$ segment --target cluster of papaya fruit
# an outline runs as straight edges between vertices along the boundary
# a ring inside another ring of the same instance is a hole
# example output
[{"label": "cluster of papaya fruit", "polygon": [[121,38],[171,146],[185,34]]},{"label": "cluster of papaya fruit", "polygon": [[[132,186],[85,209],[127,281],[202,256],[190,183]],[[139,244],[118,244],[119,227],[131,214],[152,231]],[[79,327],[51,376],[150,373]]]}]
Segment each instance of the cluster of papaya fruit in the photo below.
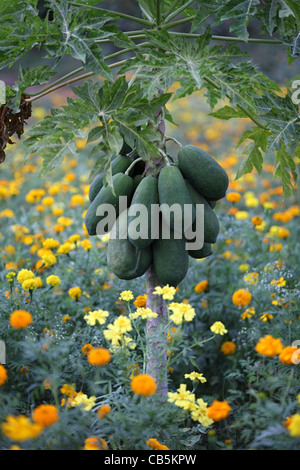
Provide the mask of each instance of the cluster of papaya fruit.
[{"label": "cluster of papaya fruit", "polygon": [[[89,235],[99,235],[99,223],[105,216],[96,209],[103,204],[111,204],[115,209],[117,217],[112,227],[107,227],[111,234],[108,245],[107,256],[108,266],[117,277],[128,280],[142,276],[152,263],[158,281],[163,285],[177,286],[187,274],[190,256],[197,259],[206,257],[213,253],[211,245],[215,243],[220,229],[218,218],[213,210],[217,201],[225,196],[229,182],[227,174],[217,161],[198,146],[186,145],[180,149],[176,164],[163,166],[157,175],[147,174],[144,161],[133,163],[137,156],[131,157],[120,155],[112,161],[112,181],[114,190],[107,184],[104,173],[97,176],[92,183],[89,190],[90,205],[86,213],[85,224]],[[175,213],[168,211],[165,216],[163,207],[168,208],[175,204],[180,205],[183,211],[186,204],[191,206],[191,230],[195,234],[197,219],[196,204],[202,204],[204,208],[204,243],[201,249],[186,250],[186,237],[179,237],[175,234],[178,221]],[[147,215],[141,223],[146,225],[146,232],[141,230],[141,236],[131,236],[130,228],[136,217],[136,211],[132,210],[138,203],[147,208]],[[151,227],[152,204],[160,207],[160,223],[157,232]],[[128,206],[120,209],[119,196],[127,196]],[[163,224],[168,224],[169,238],[161,237]]]}]

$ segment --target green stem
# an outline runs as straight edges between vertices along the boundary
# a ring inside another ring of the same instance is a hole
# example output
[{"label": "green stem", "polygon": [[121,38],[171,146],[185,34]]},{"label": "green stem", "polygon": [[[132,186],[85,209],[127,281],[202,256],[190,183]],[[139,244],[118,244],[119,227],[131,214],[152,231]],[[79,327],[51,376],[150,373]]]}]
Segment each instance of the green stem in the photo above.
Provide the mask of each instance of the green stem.
[{"label": "green stem", "polygon": [[181,7],[174,11],[166,17],[165,22],[169,22],[170,21],[175,17],[177,16],[183,11],[187,8],[194,3],[194,0],[189,0],[183,5]]},{"label": "green stem", "polygon": [[[150,21],[120,12],[114,12],[116,15],[122,18],[130,20],[137,23],[152,27],[153,23]],[[100,9],[94,6],[85,4],[81,4],[76,2],[69,2],[70,5],[74,6],[83,7],[89,9],[97,10],[100,12],[106,12],[111,14],[113,12],[112,11],[104,9]]]},{"label": "green stem", "polygon": [[143,161],[143,158],[139,157],[141,158],[138,158],[132,162],[125,172],[126,175],[128,175],[130,171],[135,165],[137,162],[142,161]]},{"label": "green stem", "polygon": [[171,14],[174,10],[174,9],[179,2],[181,0],[175,0],[171,5],[169,8],[162,16],[164,18],[168,17],[170,13]]},{"label": "green stem", "polygon": [[161,22],[161,8],[162,4],[161,6],[162,1],[160,0],[156,0],[156,22],[157,26],[160,26]]},{"label": "green stem", "polygon": [[175,27],[185,23],[193,21],[195,19],[196,15],[192,15],[194,16],[187,17],[180,20],[175,21],[167,24],[162,25],[161,27],[164,29],[172,29],[170,28]]}]

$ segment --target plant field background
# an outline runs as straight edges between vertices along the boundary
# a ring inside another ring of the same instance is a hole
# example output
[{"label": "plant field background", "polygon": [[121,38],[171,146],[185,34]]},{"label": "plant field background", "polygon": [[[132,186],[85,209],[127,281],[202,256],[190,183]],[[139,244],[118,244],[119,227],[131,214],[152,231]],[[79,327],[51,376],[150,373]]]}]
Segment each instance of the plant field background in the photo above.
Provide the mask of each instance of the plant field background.
[{"label": "plant field background", "polygon": [[[227,401],[231,408],[226,419],[216,420],[206,427],[200,419],[193,419],[189,410],[165,398],[137,395],[130,387],[131,378],[143,371],[145,320],[135,319],[120,342],[113,344],[104,333],[115,320],[136,311],[137,306],[142,306],[145,293],[145,277],[130,282],[117,279],[108,269],[106,259],[108,237],[89,237],[82,221],[88,205],[89,174],[92,164],[84,137],[76,142],[80,158],[65,158],[63,164],[51,174],[41,177],[39,173],[40,162],[38,156],[23,163],[22,143],[17,142],[8,149],[5,163],[1,164],[0,187],[0,254],[1,260],[0,295],[0,339],[5,341],[7,378],[0,387],[1,449],[87,449],[94,446],[88,439],[96,436],[96,448],[121,449],[150,449],[149,439],[156,439],[171,450],[258,449],[300,449],[300,410],[299,363],[286,360],[277,353],[269,355],[256,351],[256,343],[267,336],[280,340],[285,348],[300,340],[299,278],[300,230],[299,222],[300,210],[298,189],[290,199],[284,200],[279,180],[273,179],[274,161],[267,162],[259,177],[255,172],[235,181],[237,165],[243,155],[236,147],[241,135],[250,124],[247,119],[221,121],[210,116],[202,94],[197,93],[169,104],[175,124],[168,124],[167,132],[182,143],[198,145],[215,157],[228,173],[230,181],[227,197],[215,207],[222,228],[217,242],[213,247],[213,255],[203,260],[191,260],[188,275],[178,288],[173,301],[190,305],[197,313],[192,319],[174,323],[170,311],[169,334],[169,391],[188,390],[209,406],[216,400]],[[55,405],[59,418],[35,437],[24,439],[16,432],[9,435],[2,429],[9,415],[31,417],[34,410],[42,403]],[[111,351],[111,361],[103,367],[92,366],[86,358],[89,347],[105,347]],[[10,316],[16,309],[31,312],[32,322],[27,328],[17,329],[10,325]],[[16,279],[22,269],[31,270],[38,281],[30,292]],[[36,123],[48,112],[48,101],[35,105],[29,125]],[[98,310],[109,312],[103,323],[88,324],[89,313]],[[240,289],[246,289],[251,295],[241,308],[233,300],[233,294]],[[196,371],[207,380],[193,381],[184,375]],[[130,303],[120,299],[121,292],[129,290],[134,294]],[[104,404],[112,408],[105,417],[100,417],[98,411]],[[66,96],[59,94],[50,99],[58,105],[65,102]],[[51,275],[58,276],[61,284],[53,286],[46,281]],[[173,142],[167,145],[175,159],[179,147]],[[215,322],[222,322],[224,328],[218,333],[210,329]],[[75,402],[70,401],[70,388],[83,400]],[[53,247],[51,238],[58,242]]]}]

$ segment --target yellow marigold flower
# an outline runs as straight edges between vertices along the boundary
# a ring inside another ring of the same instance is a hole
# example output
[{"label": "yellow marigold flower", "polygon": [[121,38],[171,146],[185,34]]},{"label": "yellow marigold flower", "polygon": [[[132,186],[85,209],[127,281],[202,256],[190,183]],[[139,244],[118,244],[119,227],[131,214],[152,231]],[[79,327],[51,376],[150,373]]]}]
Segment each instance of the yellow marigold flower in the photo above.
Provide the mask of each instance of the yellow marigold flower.
[{"label": "yellow marigold flower", "polygon": [[86,439],[85,438],[84,450],[107,450],[108,448],[107,444],[105,440],[96,436],[92,436]]},{"label": "yellow marigold flower", "polygon": [[289,237],[290,235],[290,231],[284,227],[280,227],[278,231],[278,237],[283,239]]},{"label": "yellow marigold flower", "polygon": [[63,254],[67,254],[74,249],[74,244],[71,244],[70,242],[66,242],[59,246],[57,252],[59,255]]},{"label": "yellow marigold flower", "polygon": [[34,277],[33,279],[29,279],[25,280],[22,284],[22,288],[26,291],[28,290],[32,290],[36,288],[37,286],[36,280]]},{"label": "yellow marigold flower", "polygon": [[131,322],[129,318],[123,315],[120,315],[114,322],[114,327],[118,330],[120,334],[123,334],[132,330]]},{"label": "yellow marigold flower", "polygon": [[38,424],[44,427],[48,427],[60,420],[59,419],[58,411],[56,407],[56,406],[49,404],[41,404],[33,410],[32,417],[33,421]]},{"label": "yellow marigold flower", "polygon": [[238,289],[232,296],[232,303],[238,307],[246,307],[250,304],[252,297],[251,293],[246,289]]},{"label": "yellow marigold flower", "polygon": [[247,207],[254,208],[258,206],[259,204],[259,199],[258,199],[255,197],[248,197],[250,198],[245,198],[245,204]]},{"label": "yellow marigold flower", "polygon": [[249,268],[249,264],[244,263],[239,266],[239,270],[242,272],[247,272]]},{"label": "yellow marigold flower", "polygon": [[28,327],[32,322],[32,314],[24,310],[15,310],[15,311],[11,313],[9,321],[11,326],[16,329],[23,329]]},{"label": "yellow marigold flower", "polygon": [[190,392],[190,391],[186,389],[186,384],[181,384],[179,388],[178,387],[177,392],[168,392],[168,401],[172,403],[174,402],[175,405],[186,410],[191,410],[193,405],[195,402],[195,395]]},{"label": "yellow marigold flower", "polygon": [[[70,244],[71,243],[75,243],[74,244],[78,241],[80,240],[80,236],[79,234],[75,234],[69,237]],[[87,241],[89,241],[88,239]]]},{"label": "yellow marigold flower", "polygon": [[12,271],[6,274],[6,278],[8,278],[9,282],[12,282],[13,281],[15,276],[16,276],[16,273]]},{"label": "yellow marigold flower", "polygon": [[227,341],[223,343],[221,347],[221,351],[222,351],[224,355],[231,355],[235,353],[236,349],[236,344],[234,342],[230,341]]},{"label": "yellow marigold flower", "polygon": [[55,249],[56,248],[60,245],[59,241],[56,240],[52,238],[49,238],[43,241],[43,248],[45,248],[47,250]]},{"label": "yellow marigold flower", "polygon": [[176,325],[181,324],[183,320],[186,321],[192,321],[196,314],[194,308],[190,305],[183,302],[181,303],[172,302],[169,306],[169,310],[170,310],[174,313],[169,316],[169,317]]},{"label": "yellow marigold flower", "polygon": [[240,201],[241,199],[241,195],[239,193],[235,192],[229,192],[226,197],[226,198],[229,202],[236,203]]},{"label": "yellow marigold flower", "polygon": [[119,300],[123,300],[127,302],[128,302],[134,298],[132,291],[128,290],[121,292],[120,297],[119,295]]},{"label": "yellow marigold flower", "polygon": [[184,377],[187,378],[191,379],[193,381],[198,381],[202,383],[208,382],[207,381],[207,379],[202,375],[204,374],[200,373],[194,371],[188,374],[185,374]]},{"label": "yellow marigold flower", "polygon": [[98,408],[97,412],[97,416],[101,419],[105,418],[105,416],[111,412],[111,407],[108,405],[103,404],[100,408]]},{"label": "yellow marigold flower", "polygon": [[84,205],[85,203],[85,201],[82,195],[78,194],[72,195],[70,203],[71,207],[75,207],[77,206]]},{"label": "yellow marigold flower", "polygon": [[109,316],[109,312],[108,311],[104,311],[100,309],[99,310],[91,311],[87,313],[84,317],[88,325],[93,326],[95,326],[97,322],[98,323],[102,325],[106,322],[107,317]]},{"label": "yellow marigold flower", "polygon": [[160,443],[159,442],[158,440],[154,438],[151,438],[146,441],[146,445],[147,445],[153,448],[153,450],[168,450],[170,449],[166,446]]},{"label": "yellow marigold flower", "polygon": [[34,279],[35,275],[34,274],[31,270],[25,269],[23,269],[18,273],[17,278],[18,282],[22,284],[25,280],[32,279]]},{"label": "yellow marigold flower", "polygon": [[95,406],[96,398],[95,396],[88,397],[87,395],[82,393],[83,392],[78,392],[72,399],[70,403],[71,407],[81,406],[85,411],[89,411]]},{"label": "yellow marigold flower", "polygon": [[110,324],[106,327],[108,328],[104,330],[103,333],[104,336],[107,341],[111,341],[112,345],[118,347],[120,342],[122,341],[122,339],[123,335],[120,332],[118,328],[116,328],[114,324]]},{"label": "yellow marigold flower", "polygon": [[64,213],[64,209],[61,207],[53,207],[52,209],[52,213],[53,215],[58,217],[62,215]]},{"label": "yellow marigold flower", "polygon": [[259,274],[255,272],[251,272],[243,276],[243,280],[249,284],[252,285],[256,284],[258,282]]},{"label": "yellow marigold flower", "polygon": [[53,197],[51,196],[46,196],[48,197],[44,197],[41,202],[42,202],[43,205],[47,207],[51,207],[54,203],[55,201]]},{"label": "yellow marigold flower", "polygon": [[146,307],[147,295],[148,294],[144,294],[144,295],[137,296],[135,301],[133,303],[137,309],[138,308]]},{"label": "yellow marigold flower", "polygon": [[78,301],[81,296],[82,291],[81,290],[79,287],[72,287],[74,288],[70,288],[68,292],[70,297],[75,300]]},{"label": "yellow marigold flower", "polygon": [[0,217],[2,218],[6,217],[7,218],[13,218],[15,215],[13,211],[9,209],[5,209],[0,212]]},{"label": "yellow marigold flower", "polygon": [[21,442],[29,439],[33,439],[38,437],[42,432],[44,428],[39,424],[31,422],[26,416],[20,415],[18,416],[8,415],[5,422],[2,423],[1,427],[3,435],[8,438],[12,440]]},{"label": "yellow marigold flower", "polygon": [[223,323],[219,321],[217,321],[213,323],[213,324],[210,328],[210,329],[213,333],[223,335],[227,333],[228,332],[225,327]]},{"label": "yellow marigold flower", "polygon": [[221,401],[215,400],[212,404],[212,405],[208,407],[207,411],[208,417],[209,417],[215,421],[219,421],[227,418],[232,408],[231,407],[228,403],[228,401]]},{"label": "yellow marigold flower", "polygon": [[136,312],[132,314],[129,315],[129,318],[131,318],[135,319],[141,317],[139,318],[146,319],[151,318],[155,318],[159,315],[155,312],[154,312],[149,308],[139,307],[141,308],[137,308]]},{"label": "yellow marigold flower", "polygon": [[173,300],[176,290],[174,287],[167,285],[163,287],[158,286],[156,287],[153,293],[157,295],[161,295],[162,296],[164,300]]},{"label": "yellow marigold flower", "polygon": [[298,349],[297,347],[290,346],[286,346],[288,347],[283,348],[279,355],[279,359],[281,363],[286,364],[298,364],[300,359],[300,353],[297,353]]},{"label": "yellow marigold flower", "polygon": [[78,243],[81,247],[83,247],[85,251],[89,251],[92,247],[92,242],[91,244],[90,240],[86,239],[81,241]]},{"label": "yellow marigold flower", "polygon": [[59,217],[57,220],[58,224],[63,225],[65,227],[67,227],[73,224],[73,220],[71,218],[67,217]]},{"label": "yellow marigold flower", "polygon": [[73,385],[65,384],[61,387],[61,389],[60,390],[62,394],[67,395],[65,396],[72,397],[76,392],[76,391]]},{"label": "yellow marigold flower", "polygon": [[6,370],[4,366],[0,364],[0,386],[2,386],[8,379],[7,371]]},{"label": "yellow marigold flower", "polygon": [[61,283],[61,281],[59,277],[55,275],[49,275],[46,279],[46,283],[51,286],[54,287],[58,287]]},{"label": "yellow marigold flower", "polygon": [[279,277],[281,278],[277,280],[273,279],[270,283],[270,285],[276,285],[278,287],[285,287],[286,285],[286,279],[285,281],[284,277]]},{"label": "yellow marigold flower", "polygon": [[300,437],[300,414],[298,413],[296,413],[296,414],[292,416],[288,427],[289,431],[291,437]]},{"label": "yellow marigold flower", "polygon": [[202,280],[204,281],[200,281],[194,288],[194,291],[199,294],[205,291],[206,289],[207,291],[208,285],[208,281],[206,280]]},{"label": "yellow marigold flower", "polygon": [[265,322],[270,320],[273,319],[273,315],[267,312],[263,314],[260,317],[261,320]]},{"label": "yellow marigold flower", "polygon": [[149,396],[155,394],[157,386],[156,383],[155,379],[148,374],[137,374],[131,381],[131,388],[134,393],[138,395],[147,396]]},{"label": "yellow marigold flower", "polygon": [[255,349],[259,354],[271,357],[278,355],[282,351],[283,347],[282,343],[280,338],[274,338],[270,335],[266,335],[265,337],[261,338],[260,339],[258,343],[256,345]]},{"label": "yellow marigold flower", "polygon": [[48,253],[49,254],[45,254],[42,256],[42,260],[45,266],[45,267],[49,267],[53,265],[57,262],[56,256],[52,254]]},{"label": "yellow marigold flower", "polygon": [[99,347],[98,348],[94,348],[89,352],[88,357],[87,355],[89,364],[96,366],[101,366],[105,365],[109,363],[111,359],[111,355],[109,351],[105,348]]},{"label": "yellow marigold flower", "polygon": [[198,421],[201,424],[206,427],[210,426],[213,422],[213,420],[209,417],[207,412],[208,408],[208,404],[201,398],[196,400],[196,402],[192,404],[190,409],[191,413],[191,417],[194,421]]},{"label": "yellow marigold flower", "polygon": [[237,211],[234,215],[237,220],[245,220],[249,218],[249,213],[246,211]]}]

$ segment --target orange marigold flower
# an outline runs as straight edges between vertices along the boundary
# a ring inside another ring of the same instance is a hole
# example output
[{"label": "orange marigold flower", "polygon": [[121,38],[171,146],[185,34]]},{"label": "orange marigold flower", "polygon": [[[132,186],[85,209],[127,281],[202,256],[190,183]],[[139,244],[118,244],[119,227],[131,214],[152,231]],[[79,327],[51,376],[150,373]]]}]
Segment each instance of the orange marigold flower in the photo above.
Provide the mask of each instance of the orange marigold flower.
[{"label": "orange marigold flower", "polygon": [[251,220],[253,225],[256,226],[258,226],[262,224],[263,223],[263,219],[262,218],[258,216],[253,216]]},{"label": "orange marigold flower", "polygon": [[2,386],[8,379],[8,377],[6,369],[0,364],[0,386]]},{"label": "orange marigold flower", "polygon": [[49,404],[41,404],[33,410],[32,418],[34,422],[44,427],[48,427],[60,420],[59,419],[58,410],[57,410],[56,406]]},{"label": "orange marigold flower", "polygon": [[143,396],[147,396],[155,394],[157,386],[156,383],[155,379],[148,374],[137,374],[131,381],[131,388],[135,394],[141,395]]},{"label": "orange marigold flower", "polygon": [[146,445],[150,446],[151,447],[155,450],[168,450],[170,449],[166,446],[160,443],[157,439],[153,438],[151,438],[147,440]]},{"label": "orange marigold flower", "polygon": [[229,414],[232,408],[231,407],[228,403],[228,401],[221,401],[215,400],[212,404],[212,405],[207,408],[207,416],[215,421],[219,421],[225,419]]},{"label": "orange marigold flower", "polygon": [[278,354],[282,351],[283,347],[282,343],[280,338],[274,338],[270,335],[266,335],[265,337],[261,338],[260,339],[256,345],[255,349],[259,354],[267,356],[272,357]]},{"label": "orange marigold flower", "polygon": [[248,289],[245,289],[241,288],[243,289],[238,289],[232,296],[232,303],[238,307],[246,307],[250,304],[252,297],[252,296]]},{"label": "orange marigold flower", "polygon": [[136,308],[139,308],[146,307],[147,296],[146,294],[144,295],[137,296],[136,300],[133,302]]},{"label": "orange marigold flower", "polygon": [[236,203],[240,201],[241,197],[241,195],[239,193],[235,192],[231,192],[227,194],[226,198],[229,202]]},{"label": "orange marigold flower", "polygon": [[297,364],[300,359],[300,351],[297,355],[298,347],[288,346],[284,348],[283,348],[279,355],[279,359],[281,363],[286,364]]},{"label": "orange marigold flower", "polygon": [[108,405],[103,405],[97,410],[97,414],[100,419],[102,419],[108,414],[111,412],[111,407]]},{"label": "orange marigold flower", "polygon": [[84,355],[88,355],[89,353],[93,348],[93,346],[92,345],[88,343],[89,344],[85,344],[81,349],[81,350]]},{"label": "orange marigold flower", "polygon": [[10,324],[13,328],[18,329],[23,329],[29,326],[32,322],[32,314],[24,310],[15,310],[10,316]]},{"label": "orange marigold flower", "polygon": [[108,448],[106,441],[104,439],[100,438],[97,436],[92,436],[86,439],[85,438],[84,450],[107,450]]},{"label": "orange marigold flower", "polygon": [[208,287],[208,281],[206,280],[202,280],[204,281],[200,281],[194,288],[194,291],[199,294],[205,291]]},{"label": "orange marigold flower", "polygon": [[100,347],[96,348],[93,348],[88,354],[88,360],[89,364],[97,366],[101,366],[105,365],[110,362],[111,358],[111,355],[108,349]]},{"label": "orange marigold flower", "polygon": [[231,355],[235,353],[236,349],[236,344],[234,342],[230,341],[227,341],[223,343],[221,347],[221,351],[222,351],[224,355]]}]

